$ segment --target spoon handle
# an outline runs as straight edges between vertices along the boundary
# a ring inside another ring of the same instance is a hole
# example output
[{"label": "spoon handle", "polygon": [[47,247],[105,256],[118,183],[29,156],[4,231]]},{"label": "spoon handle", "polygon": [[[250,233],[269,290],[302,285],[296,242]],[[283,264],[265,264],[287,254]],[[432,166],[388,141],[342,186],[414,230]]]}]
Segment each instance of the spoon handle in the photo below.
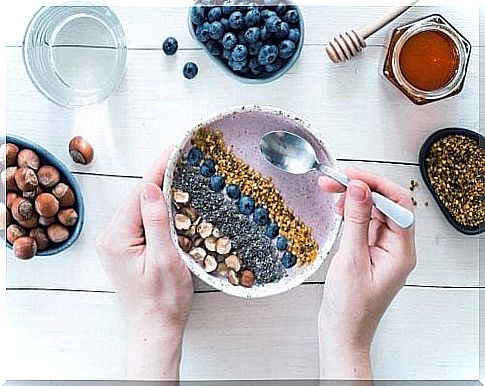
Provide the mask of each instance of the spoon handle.
[{"label": "spoon handle", "polygon": [[[414,216],[412,212],[389,199],[376,192],[372,192],[373,205],[399,226],[404,229],[410,228],[414,222]],[[348,177],[344,174],[332,168],[319,164],[318,163],[318,168],[321,172],[345,186],[347,187],[349,183]]]}]

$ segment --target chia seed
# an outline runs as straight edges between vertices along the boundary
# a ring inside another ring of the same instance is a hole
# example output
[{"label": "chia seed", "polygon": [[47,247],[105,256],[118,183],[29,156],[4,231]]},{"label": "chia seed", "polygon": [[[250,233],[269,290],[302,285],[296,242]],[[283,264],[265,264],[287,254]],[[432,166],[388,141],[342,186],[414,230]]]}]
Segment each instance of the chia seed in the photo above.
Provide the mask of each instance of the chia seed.
[{"label": "chia seed", "polygon": [[215,225],[225,236],[229,237],[234,248],[248,269],[254,273],[257,284],[264,284],[278,281],[286,275],[286,271],[279,260],[277,251],[270,239],[265,236],[264,229],[259,227],[248,217],[239,213],[235,205],[225,198],[224,193],[215,193],[208,186],[208,179],[199,174],[198,169],[184,163],[179,163],[174,171],[173,186],[190,194],[192,207],[201,215],[203,219]]}]

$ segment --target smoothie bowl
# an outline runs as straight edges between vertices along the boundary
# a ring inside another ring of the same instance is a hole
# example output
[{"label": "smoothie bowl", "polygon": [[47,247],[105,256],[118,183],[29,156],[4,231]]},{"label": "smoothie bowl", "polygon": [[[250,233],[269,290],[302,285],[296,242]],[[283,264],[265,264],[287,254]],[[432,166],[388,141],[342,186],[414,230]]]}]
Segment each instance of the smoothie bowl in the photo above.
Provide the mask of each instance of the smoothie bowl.
[{"label": "smoothie bowl", "polygon": [[267,107],[243,106],[218,115],[191,130],[171,156],[166,172],[163,189],[169,208],[171,235],[179,254],[193,273],[209,285],[228,294],[248,298],[262,297],[281,293],[299,285],[315,273],[331,250],[339,231],[341,220],[334,212],[336,197],[322,192],[317,185],[318,173],[295,176],[278,170],[269,164],[259,152],[259,141],[266,132],[278,130],[290,131],[308,140],[313,145],[321,161],[332,166],[334,161],[322,143],[310,131],[309,126],[293,114]]}]

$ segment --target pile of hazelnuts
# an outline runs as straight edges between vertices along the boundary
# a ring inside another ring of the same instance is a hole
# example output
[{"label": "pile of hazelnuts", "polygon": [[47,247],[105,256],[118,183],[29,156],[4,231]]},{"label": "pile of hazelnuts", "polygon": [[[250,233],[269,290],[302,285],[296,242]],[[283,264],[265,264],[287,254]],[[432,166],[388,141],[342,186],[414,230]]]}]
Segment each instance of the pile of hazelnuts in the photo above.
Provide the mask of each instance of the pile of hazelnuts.
[{"label": "pile of hazelnuts", "polygon": [[78,222],[78,214],[74,208],[76,197],[71,187],[62,180],[59,170],[50,165],[42,165],[38,155],[32,150],[27,148],[21,149],[13,143],[2,144],[1,154],[5,159],[6,168],[1,172],[1,179],[6,190],[5,211],[6,238],[13,246],[13,252],[17,258],[25,260],[30,259],[36,255],[38,251],[46,250],[53,244],[58,244],[67,240],[70,235],[70,229]]}]

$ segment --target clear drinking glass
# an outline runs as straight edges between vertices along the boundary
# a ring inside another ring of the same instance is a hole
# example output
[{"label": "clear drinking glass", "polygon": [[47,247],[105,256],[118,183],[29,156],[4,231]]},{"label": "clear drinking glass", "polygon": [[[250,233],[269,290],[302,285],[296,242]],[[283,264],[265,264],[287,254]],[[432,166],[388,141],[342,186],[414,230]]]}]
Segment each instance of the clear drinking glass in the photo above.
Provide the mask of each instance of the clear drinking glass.
[{"label": "clear drinking glass", "polygon": [[50,100],[64,107],[76,107],[101,102],[110,96],[120,83],[125,73],[127,50],[125,36],[120,21],[110,8],[98,5],[76,3],[57,6],[42,7],[33,17],[26,31],[23,44],[23,58],[28,73],[35,86]]}]

